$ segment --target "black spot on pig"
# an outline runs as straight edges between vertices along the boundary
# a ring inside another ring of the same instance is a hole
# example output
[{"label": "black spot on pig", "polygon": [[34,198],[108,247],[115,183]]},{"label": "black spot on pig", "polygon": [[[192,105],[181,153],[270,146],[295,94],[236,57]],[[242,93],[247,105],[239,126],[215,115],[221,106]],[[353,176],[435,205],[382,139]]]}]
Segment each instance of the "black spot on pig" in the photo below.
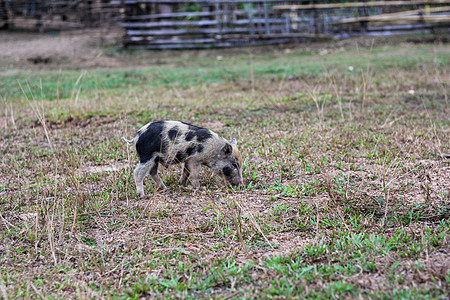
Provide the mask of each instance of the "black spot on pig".
[{"label": "black spot on pig", "polygon": [[179,128],[176,127],[172,128],[170,131],[169,129],[168,135],[169,139],[173,141],[178,135],[179,134],[178,129]]},{"label": "black spot on pig", "polygon": [[188,133],[186,136],[186,140],[188,141],[192,140],[196,135],[198,143],[199,142],[203,142],[210,138],[212,138],[212,134],[211,134],[210,130],[192,125],[190,124],[184,123],[182,124],[188,125],[189,132]]},{"label": "black spot on pig", "polygon": [[204,148],[203,145],[199,144],[197,146],[197,152],[201,153],[202,152]]},{"label": "black spot on pig", "polygon": [[176,153],[175,157],[175,161],[178,162],[183,162],[186,158],[187,157],[185,152],[181,151],[180,151]]},{"label": "black spot on pig", "polygon": [[186,141],[190,141],[196,136],[195,133],[196,132],[190,131],[186,134],[185,140],[186,138]]},{"label": "black spot on pig", "polygon": [[163,121],[159,121],[150,124],[146,129],[146,130],[141,133],[136,144],[136,149],[140,157],[140,162],[144,163],[152,159],[153,156],[157,153],[165,153],[167,148],[167,143],[163,141],[162,136],[163,127],[164,123]]},{"label": "black spot on pig", "polygon": [[199,142],[203,142],[212,137],[212,135],[209,130],[205,129],[199,129],[201,130],[197,130],[196,134],[198,143]]},{"label": "black spot on pig", "polygon": [[190,156],[196,153],[196,147],[194,146],[190,146],[192,147],[188,147],[186,150],[187,157],[188,156]]}]

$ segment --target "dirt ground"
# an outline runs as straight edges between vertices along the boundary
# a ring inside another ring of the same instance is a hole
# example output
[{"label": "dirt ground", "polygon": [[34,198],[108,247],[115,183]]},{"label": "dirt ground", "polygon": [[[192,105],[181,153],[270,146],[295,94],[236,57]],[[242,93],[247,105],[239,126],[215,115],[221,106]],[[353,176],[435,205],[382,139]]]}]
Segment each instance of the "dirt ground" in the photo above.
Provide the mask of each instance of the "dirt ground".
[{"label": "dirt ground", "polygon": [[115,47],[119,47],[122,34],[120,30],[116,29],[109,30],[93,30],[58,32],[39,33],[21,32],[0,32],[0,68],[47,68],[70,67],[75,68],[98,67],[105,68],[126,66],[126,61],[122,61],[114,57],[106,56],[102,53],[103,46],[108,45]]}]

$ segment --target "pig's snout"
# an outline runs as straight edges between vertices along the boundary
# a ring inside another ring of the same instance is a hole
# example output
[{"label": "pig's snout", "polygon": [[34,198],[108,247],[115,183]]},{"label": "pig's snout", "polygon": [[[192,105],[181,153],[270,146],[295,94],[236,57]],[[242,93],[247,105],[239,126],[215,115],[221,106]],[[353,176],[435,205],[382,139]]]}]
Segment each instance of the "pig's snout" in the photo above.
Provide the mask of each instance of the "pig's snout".
[{"label": "pig's snout", "polygon": [[231,184],[231,185],[235,186],[239,186],[243,185],[243,180],[241,180],[237,179],[239,180],[234,180],[230,182]]},{"label": "pig's snout", "polygon": [[237,179],[233,184],[237,186],[241,186],[245,184],[244,183],[242,176],[241,178]]},{"label": "pig's snout", "polygon": [[244,185],[243,177],[241,176],[238,176],[231,178],[231,180],[229,180],[230,183],[235,186],[240,186]]}]

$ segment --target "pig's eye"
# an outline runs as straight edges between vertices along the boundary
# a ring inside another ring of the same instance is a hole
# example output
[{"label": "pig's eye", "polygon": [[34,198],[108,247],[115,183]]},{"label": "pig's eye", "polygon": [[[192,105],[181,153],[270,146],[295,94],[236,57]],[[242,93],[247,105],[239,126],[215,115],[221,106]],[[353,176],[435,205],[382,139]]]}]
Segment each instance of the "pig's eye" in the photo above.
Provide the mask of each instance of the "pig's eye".
[{"label": "pig's eye", "polygon": [[232,166],[236,169],[238,169],[238,165],[236,163],[232,163]]}]

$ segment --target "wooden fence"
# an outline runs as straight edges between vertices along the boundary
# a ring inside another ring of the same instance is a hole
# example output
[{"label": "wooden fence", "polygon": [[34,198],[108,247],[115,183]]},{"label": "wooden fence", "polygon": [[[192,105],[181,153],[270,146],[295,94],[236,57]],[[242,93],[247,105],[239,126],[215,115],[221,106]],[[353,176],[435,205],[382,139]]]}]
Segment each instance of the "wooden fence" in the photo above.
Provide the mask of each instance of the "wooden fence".
[{"label": "wooden fence", "polygon": [[256,0],[241,1],[235,0],[188,0],[117,0],[110,3],[122,5],[125,14],[122,26],[126,32],[123,42],[125,48],[170,49],[228,47],[282,43],[303,40],[309,38],[341,38],[350,36],[392,34],[411,30],[428,32],[440,28],[447,31],[450,26],[449,0],[409,1],[381,1],[301,5],[302,1]]},{"label": "wooden fence", "polygon": [[48,0],[0,0],[0,28],[29,28],[38,30],[114,26],[120,23],[125,32],[123,42],[124,48],[170,49],[229,47],[284,43],[314,38],[341,38],[364,35],[384,35],[415,31],[429,32],[439,30],[449,33],[450,24],[450,0],[371,1],[367,2],[322,3],[312,0],[295,1],[269,0]]}]

